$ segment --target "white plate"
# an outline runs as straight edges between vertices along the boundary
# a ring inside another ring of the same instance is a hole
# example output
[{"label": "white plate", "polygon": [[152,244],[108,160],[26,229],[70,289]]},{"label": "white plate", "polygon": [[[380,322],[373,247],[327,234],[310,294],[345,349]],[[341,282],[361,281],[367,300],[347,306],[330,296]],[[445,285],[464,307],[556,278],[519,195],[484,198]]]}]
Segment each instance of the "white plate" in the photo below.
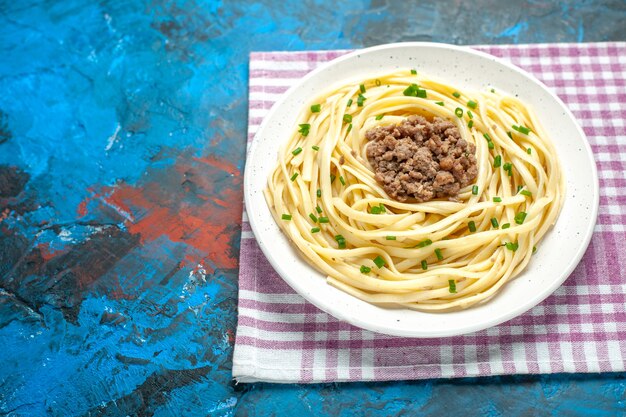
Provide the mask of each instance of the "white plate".
[{"label": "white plate", "polygon": [[[435,43],[400,43],[379,46],[357,51],[329,62],[307,75],[275,104],[259,128],[249,152],[245,172],[245,201],[252,229],[263,252],[280,276],[296,291],[319,308],[340,319],[359,327],[386,334],[410,337],[438,337],[464,334],[488,328],[518,316],[542,301],[564,282],[581,259],[591,238],[597,215],[599,200],[597,172],[591,149],[582,130],[562,101],[534,77],[514,66],[490,55],[467,48]],[[332,85],[397,68],[414,68],[430,76],[444,80],[463,89],[481,89],[491,86],[519,97],[534,108],[541,122],[554,142],[559,153],[567,183],[566,197],[562,211],[556,225],[544,238],[526,270],[486,303],[466,310],[446,313],[428,313],[402,309],[387,309],[368,304],[326,284],[324,276],[308,265],[275,224],[262,194],[268,176],[275,166],[279,145],[288,138],[295,125],[297,112],[313,97]]]}]

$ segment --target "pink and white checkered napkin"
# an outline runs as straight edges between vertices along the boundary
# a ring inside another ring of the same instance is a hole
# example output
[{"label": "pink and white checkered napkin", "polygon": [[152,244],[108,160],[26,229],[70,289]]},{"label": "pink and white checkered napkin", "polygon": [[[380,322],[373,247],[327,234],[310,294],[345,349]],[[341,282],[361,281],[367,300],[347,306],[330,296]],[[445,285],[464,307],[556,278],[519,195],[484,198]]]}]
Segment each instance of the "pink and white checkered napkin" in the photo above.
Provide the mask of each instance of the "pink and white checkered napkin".
[{"label": "pink and white checkered napkin", "polygon": [[[257,245],[244,211],[242,231],[239,283],[239,317],[233,362],[233,376],[239,381],[309,382],[414,379],[536,373],[625,371],[626,364],[626,42],[614,43],[519,45],[515,46],[479,46],[475,48],[505,59],[534,74],[564,100],[583,127],[594,152],[599,172],[601,192],[599,216],[592,241],[582,261],[564,284],[550,297],[527,313],[501,325],[468,335],[448,338],[422,339],[392,337],[356,328],[319,310],[294,292],[274,271]],[[347,52],[332,51],[328,52],[276,52],[252,53],[250,59],[249,104],[249,142],[251,142],[263,118],[274,103],[291,85],[317,66]]]}]

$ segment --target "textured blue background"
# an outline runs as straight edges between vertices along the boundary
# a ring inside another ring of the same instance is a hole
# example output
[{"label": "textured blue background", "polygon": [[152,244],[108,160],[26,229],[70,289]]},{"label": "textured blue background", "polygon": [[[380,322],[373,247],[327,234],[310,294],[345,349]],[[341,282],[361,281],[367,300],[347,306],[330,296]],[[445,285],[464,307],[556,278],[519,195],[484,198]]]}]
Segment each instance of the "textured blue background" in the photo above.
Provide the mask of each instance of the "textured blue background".
[{"label": "textured blue background", "polygon": [[307,385],[232,385],[230,372],[236,315],[237,275],[246,124],[248,51],[254,50],[284,50],[354,48],[397,41],[422,40],[464,44],[626,40],[626,4],[622,1],[584,2],[531,2],[463,1],[414,4],[386,1],[268,1],[251,4],[241,1],[21,1],[0,1],[0,415],[116,416],[139,415],[404,415],[410,412],[437,415],[623,415],[626,411],[626,374],[528,376],[410,382]]}]

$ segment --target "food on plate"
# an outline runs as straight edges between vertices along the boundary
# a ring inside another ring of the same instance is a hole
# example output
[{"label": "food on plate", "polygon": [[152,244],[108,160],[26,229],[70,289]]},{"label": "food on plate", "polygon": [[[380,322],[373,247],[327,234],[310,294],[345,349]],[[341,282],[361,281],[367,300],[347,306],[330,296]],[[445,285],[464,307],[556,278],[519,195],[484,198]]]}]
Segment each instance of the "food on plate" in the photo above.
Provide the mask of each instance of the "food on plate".
[{"label": "food on plate", "polygon": [[269,177],[265,197],[276,222],[297,248],[305,260],[326,276],[328,283],[368,302],[383,305],[399,305],[424,311],[443,311],[467,307],[487,300],[525,268],[544,235],[556,221],[564,201],[565,183],[556,150],[531,109],[518,99],[492,88],[481,91],[465,91],[412,70],[404,69],[336,86],[314,98],[301,113],[291,135],[280,148],[276,167]]}]

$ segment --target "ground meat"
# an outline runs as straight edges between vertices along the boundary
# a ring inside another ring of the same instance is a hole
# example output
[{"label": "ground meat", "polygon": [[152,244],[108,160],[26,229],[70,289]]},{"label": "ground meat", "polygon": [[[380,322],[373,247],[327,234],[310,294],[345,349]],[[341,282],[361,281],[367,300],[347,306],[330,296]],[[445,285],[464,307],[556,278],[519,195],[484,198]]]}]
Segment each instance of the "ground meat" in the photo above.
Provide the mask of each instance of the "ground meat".
[{"label": "ground meat", "polygon": [[366,133],[366,139],[370,142],[367,147],[367,156],[375,171],[375,179],[385,190],[390,197],[401,202],[409,201],[424,202],[436,198],[455,198],[461,188],[471,183],[477,177],[477,163],[475,155],[475,144],[467,142],[461,138],[458,128],[450,121],[436,117],[431,122],[421,116],[412,116],[397,125],[383,126],[370,129]]}]

